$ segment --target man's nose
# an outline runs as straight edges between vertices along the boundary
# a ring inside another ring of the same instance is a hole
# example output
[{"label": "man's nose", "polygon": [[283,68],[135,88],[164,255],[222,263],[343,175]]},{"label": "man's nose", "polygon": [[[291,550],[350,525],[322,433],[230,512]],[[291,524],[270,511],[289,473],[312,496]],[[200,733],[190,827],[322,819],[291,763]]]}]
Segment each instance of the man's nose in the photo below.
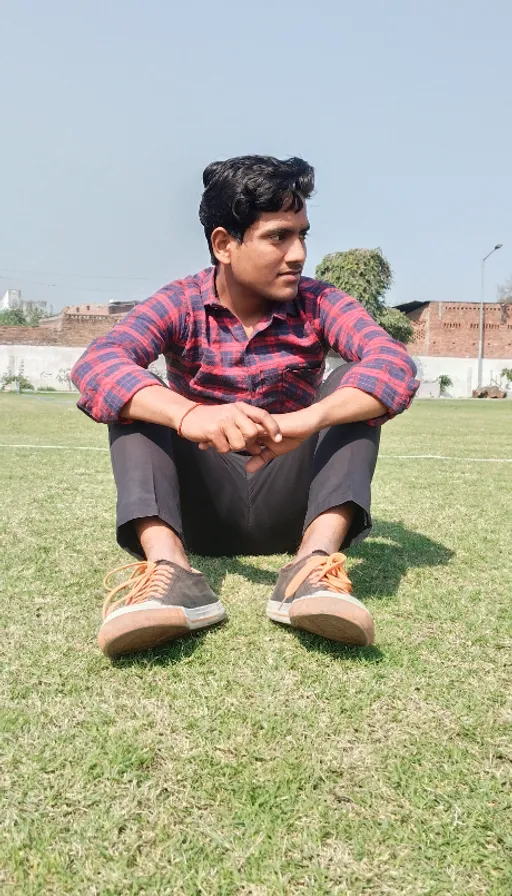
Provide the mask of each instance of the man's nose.
[{"label": "man's nose", "polygon": [[290,246],[285,259],[290,266],[303,267],[306,257],[306,248],[304,240],[299,235],[297,237]]}]

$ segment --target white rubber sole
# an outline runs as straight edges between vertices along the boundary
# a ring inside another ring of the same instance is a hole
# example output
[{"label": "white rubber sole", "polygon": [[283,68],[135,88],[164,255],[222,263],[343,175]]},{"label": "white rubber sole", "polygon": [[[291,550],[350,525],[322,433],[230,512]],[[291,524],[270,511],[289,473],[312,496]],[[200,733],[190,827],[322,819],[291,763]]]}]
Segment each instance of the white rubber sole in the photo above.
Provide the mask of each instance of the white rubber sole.
[{"label": "white rubber sole", "polygon": [[184,636],[192,632],[221,623],[227,618],[226,610],[220,601],[197,608],[186,608],[182,606],[166,606],[157,601],[147,601],[141,604],[123,607],[110,614],[103,623],[98,634],[98,641],[100,648],[105,655],[112,657],[153,647]]},{"label": "white rubber sole", "polygon": [[293,602],[284,603],[277,601],[268,600],[266,611],[267,615],[271,620],[285,624],[291,624],[290,615],[290,610],[293,605],[299,606],[301,602],[318,598],[330,598],[357,605],[362,608],[366,609],[361,601],[351,595],[337,595],[330,591],[317,592],[313,595],[295,599]]},{"label": "white rubber sole", "polygon": [[335,594],[331,591],[322,591],[309,596],[298,598],[287,604],[269,600],[267,604],[267,615],[273,621],[316,634],[331,640],[361,646],[367,646],[373,642],[375,633],[373,619],[363,603],[349,594]]}]

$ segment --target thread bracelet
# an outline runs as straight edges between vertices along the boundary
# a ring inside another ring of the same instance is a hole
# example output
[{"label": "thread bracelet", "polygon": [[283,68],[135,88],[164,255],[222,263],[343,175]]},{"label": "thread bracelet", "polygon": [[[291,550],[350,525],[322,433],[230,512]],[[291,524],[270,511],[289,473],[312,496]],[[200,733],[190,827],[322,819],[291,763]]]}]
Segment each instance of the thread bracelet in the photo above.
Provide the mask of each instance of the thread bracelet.
[{"label": "thread bracelet", "polygon": [[177,432],[178,436],[182,437],[182,429],[183,423],[188,414],[198,407],[202,404],[198,402],[193,404],[186,410],[181,419],[177,428]]}]

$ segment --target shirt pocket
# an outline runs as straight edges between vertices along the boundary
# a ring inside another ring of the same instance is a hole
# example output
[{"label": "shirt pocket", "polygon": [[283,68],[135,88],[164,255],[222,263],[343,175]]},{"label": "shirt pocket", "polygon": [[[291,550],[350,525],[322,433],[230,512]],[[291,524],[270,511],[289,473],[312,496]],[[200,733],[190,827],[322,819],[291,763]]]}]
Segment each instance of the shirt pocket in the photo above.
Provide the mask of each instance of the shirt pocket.
[{"label": "shirt pocket", "polygon": [[305,363],[293,363],[282,370],[282,393],[286,403],[296,404],[296,409],[307,407],[314,401],[322,383],[325,366],[324,361],[312,361]]},{"label": "shirt pocket", "polygon": [[281,369],[259,373],[254,379],[254,390],[255,402],[270,412],[277,413],[291,412],[309,406],[314,400],[322,382],[324,369],[323,361],[303,363],[296,362]]}]

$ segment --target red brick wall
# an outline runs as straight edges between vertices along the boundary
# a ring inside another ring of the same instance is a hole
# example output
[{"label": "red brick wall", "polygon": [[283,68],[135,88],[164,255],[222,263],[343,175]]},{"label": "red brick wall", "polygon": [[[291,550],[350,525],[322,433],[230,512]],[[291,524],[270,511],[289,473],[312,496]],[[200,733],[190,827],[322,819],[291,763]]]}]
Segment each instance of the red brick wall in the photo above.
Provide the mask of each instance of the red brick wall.
[{"label": "red brick wall", "polygon": [[[444,303],[429,303],[421,308],[408,314],[415,330],[415,340],[407,346],[411,354],[452,357],[476,357],[478,353],[479,323],[479,303]],[[123,315],[74,315],[65,313],[60,320],[58,328],[0,327],[0,344],[14,344],[86,346],[98,335],[104,335]],[[484,309],[484,356],[488,358],[512,359],[512,305],[485,304]]]},{"label": "red brick wall", "polygon": [[54,345],[86,347],[95,337],[106,334],[118,320],[122,319],[123,315],[93,315],[89,316],[64,314],[55,328],[45,327],[0,327],[0,344]]},{"label": "red brick wall", "polygon": [[[414,355],[454,357],[477,357],[479,336],[479,303],[467,303],[431,302],[407,315],[415,330],[415,340],[408,344],[408,350]],[[483,351],[484,357],[502,359],[512,358],[512,304],[484,304],[484,340]]]}]

